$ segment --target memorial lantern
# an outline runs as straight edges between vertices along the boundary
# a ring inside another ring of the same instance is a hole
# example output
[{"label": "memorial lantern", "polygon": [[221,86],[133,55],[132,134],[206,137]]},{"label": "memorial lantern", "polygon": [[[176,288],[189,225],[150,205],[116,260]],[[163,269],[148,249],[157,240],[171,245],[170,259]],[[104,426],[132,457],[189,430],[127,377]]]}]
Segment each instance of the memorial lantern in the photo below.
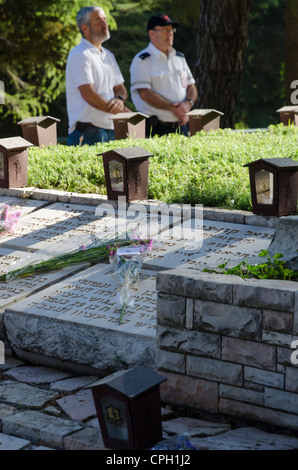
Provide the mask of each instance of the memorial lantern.
[{"label": "memorial lantern", "polygon": [[297,126],[298,126],[298,107],[297,105],[295,106],[287,106],[283,107],[276,111],[280,113],[280,121],[286,126],[293,123]]},{"label": "memorial lantern", "polygon": [[60,120],[56,118],[49,116],[40,116],[36,117],[29,117],[17,123],[21,125],[23,137],[36,146],[40,146],[57,145],[57,122],[60,122]]},{"label": "memorial lantern", "polygon": [[133,450],[148,449],[162,439],[161,409],[160,396],[160,383],[167,380],[157,373],[145,367],[140,366],[132,369],[117,372],[92,384],[87,388],[91,388],[98,419],[105,447],[109,448],[122,450],[124,449]]},{"label": "memorial lantern", "polygon": [[146,199],[148,190],[149,158],[154,155],[140,147],[128,147],[130,148],[116,149],[108,151],[102,154],[105,174],[105,179],[108,199],[113,200],[117,200],[119,196],[125,196],[127,201]]},{"label": "memorial lantern", "polygon": [[33,144],[21,137],[12,137],[0,139],[0,187],[4,188],[19,187],[23,187],[27,185],[28,171],[28,147],[33,146]]},{"label": "memorial lantern", "polygon": [[193,110],[185,114],[189,117],[189,126],[190,136],[191,136],[202,130],[207,132],[211,130],[215,130],[220,128],[220,118],[224,113],[217,111],[213,109],[193,109]]},{"label": "memorial lantern", "polygon": [[114,129],[115,139],[118,140],[129,138],[134,139],[141,138],[145,138],[146,118],[149,117],[141,113],[135,112],[129,113],[121,113],[117,114],[110,118],[114,123]]},{"label": "memorial lantern", "polygon": [[243,165],[249,169],[252,204],[254,214],[279,216],[283,216],[296,213],[297,209],[298,187],[298,161],[287,158],[274,158],[270,159],[262,159]]}]

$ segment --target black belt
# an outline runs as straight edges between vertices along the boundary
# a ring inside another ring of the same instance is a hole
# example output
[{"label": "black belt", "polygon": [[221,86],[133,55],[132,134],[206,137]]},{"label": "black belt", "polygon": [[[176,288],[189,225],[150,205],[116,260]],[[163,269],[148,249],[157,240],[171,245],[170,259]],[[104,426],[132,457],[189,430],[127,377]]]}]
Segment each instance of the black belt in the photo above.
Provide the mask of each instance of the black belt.
[{"label": "black belt", "polygon": [[167,122],[159,120],[157,116],[155,115],[148,117],[148,124],[153,127],[161,126],[173,129],[179,128],[179,124],[177,121]]},{"label": "black belt", "polygon": [[92,126],[97,127],[92,124],[93,123],[87,122],[88,123],[84,122],[79,122],[79,120],[76,124],[76,129],[83,132],[84,131],[85,131],[87,126]]},{"label": "black belt", "polygon": [[158,120],[157,122],[157,126],[158,125],[165,127],[172,128],[177,128],[179,127],[179,123],[177,121],[171,122],[166,122]]}]

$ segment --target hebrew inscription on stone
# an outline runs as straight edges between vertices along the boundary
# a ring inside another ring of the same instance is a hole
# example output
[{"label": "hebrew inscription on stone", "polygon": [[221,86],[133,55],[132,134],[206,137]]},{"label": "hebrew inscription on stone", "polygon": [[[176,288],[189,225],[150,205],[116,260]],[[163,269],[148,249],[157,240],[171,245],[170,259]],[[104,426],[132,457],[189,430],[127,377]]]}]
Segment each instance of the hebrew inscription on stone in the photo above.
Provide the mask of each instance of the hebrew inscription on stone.
[{"label": "hebrew inscription on stone", "polygon": [[113,271],[110,265],[103,265],[99,264],[50,287],[14,305],[9,309],[20,311],[30,315],[44,316],[61,320],[85,324],[90,326],[99,327],[135,334],[155,337],[156,321],[156,307],[155,274],[149,271],[141,271],[138,284],[134,289],[134,304],[125,307],[122,324],[119,323],[121,308],[116,301],[117,288],[119,286],[113,277]]}]

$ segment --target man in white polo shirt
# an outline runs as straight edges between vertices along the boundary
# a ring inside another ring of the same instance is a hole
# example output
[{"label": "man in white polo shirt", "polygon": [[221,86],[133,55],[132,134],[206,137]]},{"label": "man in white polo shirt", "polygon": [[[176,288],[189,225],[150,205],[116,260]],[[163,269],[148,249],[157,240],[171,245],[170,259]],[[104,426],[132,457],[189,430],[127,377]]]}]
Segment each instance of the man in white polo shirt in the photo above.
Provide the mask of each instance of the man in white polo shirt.
[{"label": "man in white polo shirt", "polygon": [[183,54],[176,51],[173,47],[174,32],[179,23],[173,21],[165,14],[155,14],[148,20],[147,29],[150,40],[149,46],[135,56],[130,67],[131,81],[131,96],[137,111],[149,116],[146,125],[146,136],[161,135],[178,132],[188,135],[186,114],[194,104],[197,98],[197,90],[194,79]]},{"label": "man in white polo shirt", "polygon": [[66,96],[69,125],[68,145],[92,145],[98,142],[114,140],[113,120],[109,119],[112,115],[128,110],[123,104],[127,98],[127,92],[121,72],[113,54],[102,46],[103,42],[109,39],[110,35],[104,11],[99,7],[84,7],[78,13],[76,18],[77,24],[82,36],[81,42],[70,51],[66,67]]}]

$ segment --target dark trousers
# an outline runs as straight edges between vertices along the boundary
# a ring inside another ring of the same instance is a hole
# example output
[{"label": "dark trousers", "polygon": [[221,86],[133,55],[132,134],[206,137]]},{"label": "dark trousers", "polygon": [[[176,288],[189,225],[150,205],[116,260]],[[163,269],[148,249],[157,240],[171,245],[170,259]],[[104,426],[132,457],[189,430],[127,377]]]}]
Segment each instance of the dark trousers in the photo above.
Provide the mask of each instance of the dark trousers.
[{"label": "dark trousers", "polygon": [[68,145],[72,145],[77,146],[86,144],[89,145],[93,145],[98,143],[110,141],[110,140],[114,140],[114,130],[110,129],[105,129],[94,126],[88,123],[78,123],[84,125],[77,125],[76,129],[72,133],[68,135]]}]

